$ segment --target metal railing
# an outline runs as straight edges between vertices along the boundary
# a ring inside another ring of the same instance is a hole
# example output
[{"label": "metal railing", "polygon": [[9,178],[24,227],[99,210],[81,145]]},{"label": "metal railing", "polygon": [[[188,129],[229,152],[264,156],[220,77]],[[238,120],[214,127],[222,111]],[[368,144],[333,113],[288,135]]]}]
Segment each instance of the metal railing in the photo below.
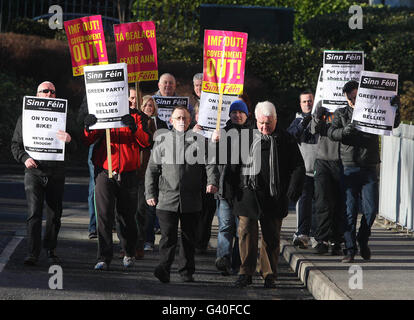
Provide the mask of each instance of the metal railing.
[{"label": "metal railing", "polygon": [[386,219],[403,227],[409,230],[414,230],[414,125],[401,124],[399,127],[393,130],[393,135],[381,137],[382,143],[381,152],[382,158],[380,178],[380,192],[379,215]]},{"label": "metal railing", "polygon": [[[50,6],[55,5],[61,6],[63,13],[63,20],[68,20],[90,15],[102,15],[105,30],[112,32],[112,25],[120,22],[120,15],[118,11],[118,2],[114,0],[55,0],[51,1],[43,0],[0,0],[0,32],[5,32],[9,31],[14,20],[21,18],[25,18],[37,20],[41,18],[47,18],[51,16],[48,12]],[[192,39],[198,36],[199,30],[199,15],[198,10],[192,10],[179,4],[172,5],[168,6],[155,3],[150,7],[139,6],[139,1],[129,0],[128,3],[124,22],[143,21],[154,21],[157,28],[157,33],[171,33],[182,38]]]}]

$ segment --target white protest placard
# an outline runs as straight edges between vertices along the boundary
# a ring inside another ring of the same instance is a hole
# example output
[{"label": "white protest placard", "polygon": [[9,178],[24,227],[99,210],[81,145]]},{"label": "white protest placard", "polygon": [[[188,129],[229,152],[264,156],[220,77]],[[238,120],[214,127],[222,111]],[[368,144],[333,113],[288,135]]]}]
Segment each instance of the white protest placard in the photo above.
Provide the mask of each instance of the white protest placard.
[{"label": "white protest placard", "polygon": [[[203,91],[201,92],[198,122],[198,124],[203,127],[204,131],[204,137],[210,138],[212,132],[216,129],[217,119],[217,110],[219,102],[219,94],[211,93]],[[220,122],[220,128],[224,127],[229,119],[229,112],[230,106],[232,102],[238,99],[238,96],[234,95],[222,95],[222,102]]]},{"label": "white protest placard", "polygon": [[390,101],[393,96],[397,94],[398,88],[398,74],[381,73],[377,72],[363,71],[361,74],[361,78],[359,84],[358,93],[356,99],[352,120],[360,131],[381,135],[390,135],[394,124],[396,108],[390,105]]},{"label": "white protest placard", "polygon": [[172,112],[174,108],[175,107],[179,105],[186,107],[188,110],[189,102],[189,97],[167,96],[153,96],[154,99],[157,104],[158,108],[158,117],[162,120],[166,122],[169,128],[171,128],[170,120]]},{"label": "white protest placard", "polygon": [[315,93],[314,103],[312,108],[312,112],[310,113],[314,114],[316,110],[316,106],[319,102],[323,100],[323,68],[321,68],[319,74],[318,81]]},{"label": "white protest placard", "polygon": [[23,100],[22,125],[22,131],[24,148],[31,158],[37,160],[60,161],[64,161],[65,153],[65,142],[58,139],[56,135],[59,130],[66,131],[67,100],[61,99],[48,98],[25,96]]},{"label": "white protest placard", "polygon": [[125,126],[121,121],[121,117],[129,113],[127,65],[123,63],[112,64],[91,66],[85,66],[84,69],[85,84],[87,97],[89,114],[94,114],[97,119],[97,123],[89,128],[92,129],[104,129],[124,127]]},{"label": "white protest placard", "polygon": [[364,69],[364,51],[339,51],[325,50],[323,60],[323,100],[322,105],[331,112],[334,112],[336,109],[347,106],[347,102],[342,90],[345,83],[351,80],[359,81],[360,74]]}]

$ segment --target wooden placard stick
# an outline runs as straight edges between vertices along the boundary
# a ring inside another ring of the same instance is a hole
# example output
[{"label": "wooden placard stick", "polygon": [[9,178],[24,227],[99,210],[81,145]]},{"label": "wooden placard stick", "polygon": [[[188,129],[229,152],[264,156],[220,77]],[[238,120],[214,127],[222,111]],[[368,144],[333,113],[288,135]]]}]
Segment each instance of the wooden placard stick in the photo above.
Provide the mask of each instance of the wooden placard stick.
[{"label": "wooden placard stick", "polygon": [[111,129],[106,129],[106,136],[107,150],[108,168],[108,174],[109,178],[112,178],[112,165],[111,148],[110,130]]}]

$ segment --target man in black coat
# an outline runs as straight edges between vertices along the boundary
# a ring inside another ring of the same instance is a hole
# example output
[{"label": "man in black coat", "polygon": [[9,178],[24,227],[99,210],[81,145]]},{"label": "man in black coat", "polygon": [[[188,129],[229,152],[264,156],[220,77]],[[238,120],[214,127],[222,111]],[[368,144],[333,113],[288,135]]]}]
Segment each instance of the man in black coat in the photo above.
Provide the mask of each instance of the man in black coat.
[{"label": "man in black coat", "polygon": [[[346,194],[346,219],[344,236],[345,240],[345,247],[346,254],[342,261],[345,263],[352,263],[358,250],[356,242],[358,242],[361,257],[365,260],[370,260],[371,252],[368,243],[372,225],[378,212],[379,194],[378,166],[380,162],[379,147],[379,139],[378,135],[373,134],[360,131],[355,128],[352,119],[356,99],[358,91],[358,82],[354,81],[349,81],[344,85],[343,90],[348,103],[346,107],[336,110],[334,115],[334,119],[332,125],[328,131],[328,137],[334,141],[341,142],[340,155],[344,168],[344,186]],[[392,106],[396,105],[396,115],[394,123],[394,128],[398,127],[400,123],[399,102],[398,96],[395,96],[390,102]],[[363,214],[357,236],[356,233],[356,226],[358,210],[358,203],[361,200]]]},{"label": "man in black coat", "polygon": [[234,283],[236,287],[244,287],[252,283],[252,276],[256,270],[259,230],[257,221],[260,221],[262,233],[259,266],[260,273],[264,280],[264,288],[275,288],[275,283],[280,246],[280,233],[283,218],[287,216],[289,200],[296,202],[301,195],[305,173],[304,163],[296,142],[288,133],[276,127],[277,119],[275,107],[270,101],[258,103],[255,110],[257,130],[250,129],[250,136],[254,139],[250,139],[249,160],[245,163],[231,166],[231,171],[239,173],[233,184],[235,195],[233,213],[239,216],[239,224],[238,228],[241,263],[238,280]]},{"label": "man in black coat", "polygon": [[[16,127],[12,138],[11,149],[13,155],[16,161],[25,165],[25,170],[24,183],[28,210],[27,225],[27,232],[28,254],[24,261],[24,265],[32,266],[37,264],[41,251],[42,243],[41,239],[42,229],[42,216],[44,206],[46,213],[46,226],[43,241],[43,246],[47,251],[47,255],[49,262],[55,264],[61,262],[55,251],[57,244],[58,235],[61,225],[62,207],[65,179],[65,168],[64,161],[50,161],[33,159],[27,152],[23,144],[22,125],[22,116],[20,116],[16,124]],[[56,90],[54,84],[48,81],[44,81],[38,87],[36,96],[46,98],[56,98]],[[60,131],[56,135],[59,140],[63,141],[71,152],[76,151],[76,143],[68,132]]]}]

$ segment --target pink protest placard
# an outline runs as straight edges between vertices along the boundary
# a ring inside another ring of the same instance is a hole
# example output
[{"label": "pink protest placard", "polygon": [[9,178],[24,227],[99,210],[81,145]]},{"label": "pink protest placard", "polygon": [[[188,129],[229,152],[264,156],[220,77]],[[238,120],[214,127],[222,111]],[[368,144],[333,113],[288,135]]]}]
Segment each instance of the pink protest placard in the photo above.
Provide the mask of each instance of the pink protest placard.
[{"label": "pink protest placard", "polygon": [[73,72],[73,76],[79,76],[84,74],[83,67],[89,65],[95,65],[108,64],[108,59],[104,34],[101,16],[99,15],[86,17],[63,22],[68,40],[71,56]]},{"label": "pink protest placard", "polygon": [[117,61],[120,63],[127,63],[128,75],[128,82],[151,81],[158,80],[158,71],[157,54],[156,41],[155,24],[151,21],[146,21],[144,22],[137,22],[114,25],[114,31],[117,55]]},{"label": "pink protest placard", "polygon": [[242,93],[243,89],[246,54],[247,42],[247,33],[229,31],[209,30],[205,30],[204,40],[203,81],[202,90],[206,92],[216,93],[220,93],[220,90],[223,94],[236,95]]}]

